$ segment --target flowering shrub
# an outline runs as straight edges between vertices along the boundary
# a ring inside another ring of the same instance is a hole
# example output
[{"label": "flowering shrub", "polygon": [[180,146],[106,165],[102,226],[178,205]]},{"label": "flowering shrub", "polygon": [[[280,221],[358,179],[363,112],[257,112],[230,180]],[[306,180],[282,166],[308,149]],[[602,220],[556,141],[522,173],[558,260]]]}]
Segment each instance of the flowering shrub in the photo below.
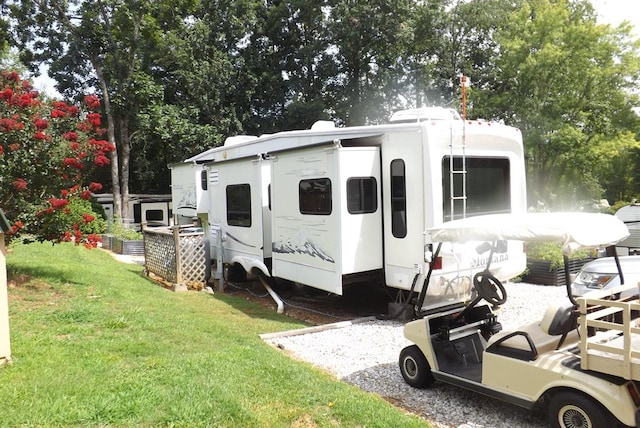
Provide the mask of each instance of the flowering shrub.
[{"label": "flowering shrub", "polygon": [[100,115],[96,110],[100,107],[99,99],[93,95],[86,96],[81,106],[70,105],[61,101],[44,101],[27,80],[22,80],[17,72],[0,72],[0,207],[14,224],[8,237],[29,236],[36,240],[57,242],[70,241],[92,247],[100,240],[99,234],[104,230],[104,221],[93,212],[89,200],[92,192],[102,190],[100,183],[85,183],[93,170],[109,163],[108,153],[114,149],[113,145],[103,138],[105,131],[101,126]]}]

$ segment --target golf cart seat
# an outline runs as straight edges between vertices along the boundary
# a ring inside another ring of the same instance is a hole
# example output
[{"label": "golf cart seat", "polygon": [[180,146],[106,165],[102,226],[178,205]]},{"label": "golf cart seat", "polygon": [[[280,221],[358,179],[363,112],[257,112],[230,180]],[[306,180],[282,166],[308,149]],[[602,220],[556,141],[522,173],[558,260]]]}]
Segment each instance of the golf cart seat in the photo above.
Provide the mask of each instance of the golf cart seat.
[{"label": "golf cart seat", "polygon": [[578,341],[577,320],[577,314],[572,303],[567,301],[549,306],[541,321],[522,326],[515,331],[508,331],[499,333],[491,337],[487,344],[486,352],[494,353],[528,361],[536,359],[539,354],[559,349],[564,343],[574,343]]}]

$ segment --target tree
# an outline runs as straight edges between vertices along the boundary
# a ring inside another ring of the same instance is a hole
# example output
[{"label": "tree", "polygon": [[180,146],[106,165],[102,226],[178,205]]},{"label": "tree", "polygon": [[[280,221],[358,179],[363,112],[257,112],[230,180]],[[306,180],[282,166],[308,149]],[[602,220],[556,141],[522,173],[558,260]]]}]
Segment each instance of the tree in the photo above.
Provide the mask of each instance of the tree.
[{"label": "tree", "polygon": [[337,0],[330,10],[328,31],[331,36],[330,45],[335,52],[333,56],[334,75],[327,81],[328,103],[335,111],[334,115],[349,125],[358,125],[379,122],[387,118],[389,113],[399,104],[399,95],[404,91],[405,71],[403,58],[412,36],[411,20],[414,2],[409,0],[378,0],[367,2],[361,2],[350,0]]},{"label": "tree", "polygon": [[99,101],[93,96],[85,97],[84,109],[59,101],[52,102],[43,100],[27,81],[22,80],[16,72],[3,71],[0,75],[0,137],[0,206],[13,223],[9,236],[14,238],[22,234],[41,241],[74,241],[91,247],[96,245],[105,226],[105,222],[94,214],[89,201],[92,191],[100,190],[102,186],[97,182],[85,183],[93,168],[108,164],[107,154],[115,148],[101,137],[105,130],[100,126]]},{"label": "tree", "polygon": [[191,0],[178,0],[169,2],[101,0],[93,1],[27,0],[18,2],[7,1],[15,24],[12,30],[23,61],[34,70],[43,63],[49,65],[50,74],[58,83],[57,88],[63,95],[73,98],[89,89],[101,95],[106,123],[108,141],[118,149],[110,152],[111,168],[111,189],[113,193],[115,215],[124,218],[128,217],[129,182],[130,178],[131,135],[136,132],[136,114],[149,100],[144,96],[155,88],[146,86],[154,80],[146,78],[142,65],[146,63],[144,56],[155,51],[162,40],[161,34],[164,27],[172,27],[191,10]]},{"label": "tree", "polygon": [[335,70],[329,59],[329,39],[327,31],[326,0],[293,0],[291,1],[267,1],[258,10],[259,20],[255,28],[250,34],[248,46],[241,52],[247,74],[255,80],[254,89],[250,97],[252,115],[246,125],[248,131],[255,134],[270,133],[281,130],[309,128],[316,120],[329,118],[325,94],[325,83]]},{"label": "tree", "polygon": [[596,16],[589,1],[546,0],[527,0],[496,29],[495,38],[497,50],[491,64],[494,70],[478,80],[482,83],[471,90],[473,113],[484,118],[502,120],[522,129],[526,152],[530,201],[561,201],[566,204],[601,197],[607,168],[618,156],[626,156],[629,150],[634,150],[639,146],[634,134],[638,129],[638,119],[631,110],[639,102],[633,91],[637,86],[640,69],[640,45],[632,38],[628,24],[615,28],[596,23]]}]

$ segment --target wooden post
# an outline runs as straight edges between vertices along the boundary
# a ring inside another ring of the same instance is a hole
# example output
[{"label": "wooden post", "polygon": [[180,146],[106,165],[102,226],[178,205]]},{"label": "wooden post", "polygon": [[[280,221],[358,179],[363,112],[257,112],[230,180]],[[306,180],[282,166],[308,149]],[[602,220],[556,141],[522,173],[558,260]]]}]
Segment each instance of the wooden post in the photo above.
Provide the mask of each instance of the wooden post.
[{"label": "wooden post", "polygon": [[176,277],[176,284],[182,284],[182,270],[180,254],[180,245],[179,230],[179,226],[175,225],[177,226],[173,226],[173,233],[175,253]]},{"label": "wooden post", "polygon": [[9,324],[8,301],[7,284],[6,261],[5,254],[6,256],[5,240],[3,231],[0,227],[0,366],[11,361],[10,336]]}]

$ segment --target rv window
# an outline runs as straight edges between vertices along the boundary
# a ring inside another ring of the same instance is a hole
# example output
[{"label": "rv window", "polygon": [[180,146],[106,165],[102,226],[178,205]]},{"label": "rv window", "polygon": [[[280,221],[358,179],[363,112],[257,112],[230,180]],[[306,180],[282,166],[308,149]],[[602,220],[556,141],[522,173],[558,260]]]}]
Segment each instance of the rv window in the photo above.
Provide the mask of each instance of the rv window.
[{"label": "rv window", "polygon": [[227,224],[232,226],[251,227],[251,192],[249,184],[238,184],[236,185],[230,185],[226,187],[227,220]]},{"label": "rv window", "polygon": [[134,223],[136,223],[138,224],[142,222],[141,205],[141,204],[142,203],[138,202],[133,205],[134,219]]},{"label": "rv window", "polygon": [[347,209],[350,214],[359,214],[372,213],[377,211],[377,180],[373,177],[363,177],[361,178],[349,178],[346,183],[347,189]]},{"label": "rv window", "polygon": [[145,220],[148,221],[164,221],[164,215],[163,210],[158,209],[156,210],[147,210],[145,213]]},{"label": "rv window", "polygon": [[407,236],[406,199],[406,188],[405,165],[403,159],[395,159],[390,163],[391,191],[391,207],[392,211],[391,222],[392,233],[395,238],[403,238]]},{"label": "rv window", "polygon": [[331,179],[325,178],[318,178],[299,181],[299,209],[301,214],[320,215],[330,215],[332,210]]},{"label": "rv window", "polygon": [[207,190],[208,188],[208,174],[207,170],[203,170],[202,172],[201,170],[201,189],[203,190]]},{"label": "rv window", "polygon": [[[453,218],[462,218],[464,210],[464,199],[454,199],[453,217],[451,213],[451,194],[450,179],[453,175],[453,197],[459,197],[466,196],[466,215],[471,216],[495,213],[511,213],[510,186],[510,166],[508,158],[491,158],[465,157],[464,167],[462,157],[453,157],[453,168],[454,174],[450,174],[450,157],[443,157],[442,166],[443,175],[442,179],[443,187],[443,220],[447,221]],[[463,179],[466,175],[466,189],[463,189]],[[466,174],[456,172],[466,170]]]}]

